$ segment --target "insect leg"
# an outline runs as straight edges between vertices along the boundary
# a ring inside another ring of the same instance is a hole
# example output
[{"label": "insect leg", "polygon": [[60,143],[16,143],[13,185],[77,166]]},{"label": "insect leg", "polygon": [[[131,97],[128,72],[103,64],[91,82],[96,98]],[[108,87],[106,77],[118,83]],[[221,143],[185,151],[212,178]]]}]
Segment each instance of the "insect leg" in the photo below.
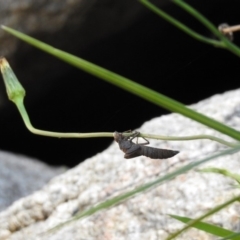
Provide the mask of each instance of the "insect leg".
[{"label": "insect leg", "polygon": [[140,134],[141,133],[136,131],[129,137],[130,139],[129,140],[131,143],[133,139],[137,138],[137,144],[142,145],[148,145],[150,143],[146,138],[142,137],[140,138],[142,138],[147,142],[143,143],[138,143],[138,138],[140,137],[138,137]]},{"label": "insect leg", "polygon": [[138,139],[139,137],[138,137],[140,134],[140,132],[135,132],[132,137],[131,139],[128,139],[132,142],[133,139],[137,137],[137,144],[142,145],[148,145],[150,143],[146,138],[142,137],[141,138],[145,140],[147,142],[143,143],[138,143]]},{"label": "insect leg", "polygon": [[130,138],[129,140],[131,143],[133,139],[137,137],[138,139],[138,137],[140,133],[141,132],[134,131],[136,132],[133,132],[131,136],[128,138]]},{"label": "insect leg", "polygon": [[150,143],[146,138],[142,137],[140,138],[142,138],[147,142],[143,143],[137,143],[140,145],[148,145]]}]

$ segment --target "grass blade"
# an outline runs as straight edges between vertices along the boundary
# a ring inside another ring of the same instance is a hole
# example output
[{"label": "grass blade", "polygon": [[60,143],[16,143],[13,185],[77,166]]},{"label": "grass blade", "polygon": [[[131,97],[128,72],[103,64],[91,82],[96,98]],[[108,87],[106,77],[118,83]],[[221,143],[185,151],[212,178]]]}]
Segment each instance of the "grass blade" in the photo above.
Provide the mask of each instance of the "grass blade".
[{"label": "grass blade", "polygon": [[[200,221],[193,225],[193,227],[203,231],[214,235],[220,237],[224,237],[235,234],[237,233],[231,231],[217,226],[212,224],[207,223]],[[188,223],[192,221],[193,219],[185,217],[174,215],[168,215],[184,223]],[[236,238],[236,240],[240,240],[240,238]]]},{"label": "grass blade", "polygon": [[240,183],[240,176],[239,174],[235,174],[225,169],[210,167],[208,168],[200,169],[199,172],[210,173],[216,173],[221,174],[227,177],[229,177],[234,180],[238,182],[239,185]]},{"label": "grass blade", "polygon": [[240,239],[239,236],[240,238],[240,233],[236,233],[232,234],[224,238],[218,240],[236,240]]},{"label": "grass blade", "polygon": [[179,113],[185,116],[195,120],[212,128],[216,130],[232,137],[240,141],[240,133],[234,129],[227,126],[219,122],[201,114],[172,99],[157,92],[119,75],[80,58],[53,47],[40,41],[26,35],[8,27],[2,26],[3,29],[8,32],[22,40],[62,60],[93,75],[108,82],[117,86],[159,106],[163,107],[171,111]]},{"label": "grass blade", "polygon": [[[240,200],[240,196],[236,196],[238,197],[234,197],[228,201],[222,204],[215,207],[203,215],[196,219],[194,219],[188,223],[189,224],[178,231],[167,238],[167,240],[170,240],[175,238],[181,234],[183,232],[189,229],[190,228],[195,226],[195,224],[196,224],[205,218],[210,216],[217,212],[218,212],[224,208],[225,208],[236,201],[238,201]],[[229,237],[229,234],[228,235]]]},{"label": "grass blade", "polygon": [[200,13],[195,9],[188,4],[181,0],[173,0],[173,2],[190,14],[200,22],[207,28],[217,37],[218,37],[225,46],[226,50],[227,49],[239,57],[240,57],[240,48],[227,39],[214,25],[213,23],[212,23]]},{"label": "grass blade", "polygon": [[190,28],[162,10],[151,3],[147,0],[140,0],[141,3],[150,10],[152,11],[161,17],[165,20],[173,25],[177,28],[194,38],[199,41],[203,42],[207,44],[213,45],[219,47],[225,47],[225,45],[220,41],[205,37],[205,36],[199,34]]}]

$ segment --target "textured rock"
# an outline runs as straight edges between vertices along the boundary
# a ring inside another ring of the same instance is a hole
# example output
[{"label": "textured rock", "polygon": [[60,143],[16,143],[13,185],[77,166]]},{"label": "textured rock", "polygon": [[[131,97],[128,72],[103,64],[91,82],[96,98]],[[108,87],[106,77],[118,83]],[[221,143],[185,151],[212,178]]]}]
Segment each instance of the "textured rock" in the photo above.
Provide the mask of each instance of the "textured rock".
[{"label": "textured rock", "polygon": [[[83,220],[73,222],[54,232],[44,233],[50,228],[71,218],[76,209],[82,211],[110,197],[116,196],[141,184],[149,182],[157,177],[177,169],[187,163],[196,161],[226,148],[221,145],[209,140],[181,141],[151,141],[151,146],[180,150],[179,154],[168,160],[154,160],[144,157],[140,157],[127,160],[123,158],[123,155],[115,142],[103,152],[87,160],[78,166],[55,178],[41,190],[25,198],[19,200],[6,210],[0,213],[0,239],[6,238],[11,240],[30,239],[80,239],[164,239],[169,233],[178,229],[182,224],[170,218],[166,214],[173,214],[191,217],[196,217],[204,213],[213,207],[224,202],[240,192],[240,190],[232,186],[235,182],[218,174],[202,173],[195,171],[190,171],[144,194],[139,195],[108,210],[100,212]],[[190,120],[177,114],[171,114],[157,118],[145,123],[139,130],[145,133],[182,136],[201,134],[211,134],[230,141],[229,138],[200,124]],[[190,107],[198,111],[240,130],[239,106],[240,102],[240,90],[235,90],[220,95],[216,95]],[[239,203],[235,203],[212,217],[211,222],[229,229],[238,230],[239,223],[238,219],[240,212]],[[229,156],[216,159],[204,165],[224,168],[240,175],[240,164],[239,160],[240,152]],[[215,239],[210,236],[196,230],[191,230],[177,239]]]},{"label": "textured rock", "polygon": [[0,154],[0,201],[0,211],[4,209],[18,199],[26,196],[37,190],[38,190],[52,178],[57,175],[63,172],[64,170],[63,168],[51,167],[35,159],[31,159],[26,157],[1,151]]},{"label": "textured rock", "polygon": [[[95,0],[70,0],[66,1],[62,0],[51,2],[44,0],[36,1],[32,0],[10,1],[1,2],[0,19],[1,24],[20,30],[28,34],[34,34],[43,32],[52,34],[63,29],[64,28],[69,27],[73,30],[80,30],[80,33],[83,33],[82,40],[79,44],[90,44],[119,31],[134,23],[138,18],[141,15],[142,9],[141,5],[132,1],[117,1],[113,3],[108,0],[104,0],[100,2]],[[1,31],[0,35],[1,45],[0,50],[3,55],[11,53],[11,54],[15,51],[17,39],[16,39]],[[95,31],[86,31],[92,26],[90,25],[95,24]]]}]

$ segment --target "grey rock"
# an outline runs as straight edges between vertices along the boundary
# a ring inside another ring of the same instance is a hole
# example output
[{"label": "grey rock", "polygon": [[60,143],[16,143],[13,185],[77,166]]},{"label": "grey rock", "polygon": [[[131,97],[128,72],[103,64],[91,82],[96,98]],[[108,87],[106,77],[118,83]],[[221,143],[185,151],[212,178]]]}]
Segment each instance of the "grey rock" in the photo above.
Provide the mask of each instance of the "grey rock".
[{"label": "grey rock", "polygon": [[[33,0],[27,0],[13,1],[1,1],[0,18],[1,24],[17,29],[27,34],[46,33],[53,34],[67,27],[71,28],[71,31],[76,30],[81,32],[77,33],[82,35],[78,44],[83,47],[83,45],[86,47],[94,42],[99,41],[99,39],[103,38],[120,31],[134,23],[142,14],[143,9],[140,4],[133,1],[125,1],[127,0],[113,2],[108,0],[99,1],[93,0],[71,0],[67,1],[59,0],[52,2],[44,0],[35,1]],[[0,35],[1,45],[0,50],[3,55],[9,55],[14,53],[17,49],[17,42],[18,40],[1,31]],[[89,30],[94,23],[94,31]],[[68,39],[70,43],[72,40]]]},{"label": "grey rock", "polygon": [[2,151],[0,151],[0,211],[4,210],[7,207],[20,198],[21,198],[33,193],[34,191],[38,190],[50,180],[50,179],[64,171],[64,168],[60,167],[51,167],[35,159],[27,158],[29,157],[14,154]]},{"label": "grey rock", "polygon": [[[173,214],[195,218],[217,205],[226,201],[240,193],[239,188],[234,187],[235,181],[218,174],[202,173],[193,170],[181,175],[176,178],[107,210],[99,212],[83,220],[74,221],[63,227],[53,232],[46,232],[51,228],[70,219],[76,211],[83,211],[98,203],[148,182],[175,170],[186,164],[196,161],[227,148],[218,143],[208,140],[196,140],[192,141],[151,141],[151,145],[155,147],[180,150],[179,154],[170,159],[164,160],[153,160],[142,156],[134,159],[125,159],[117,144],[113,143],[108,149],[61,175],[56,177],[40,190],[29,196],[19,200],[0,214],[0,239],[20,240],[25,239],[53,240],[60,239],[165,239],[170,233],[180,228],[182,224],[170,218],[167,214]],[[229,141],[235,141],[228,137],[178,114],[169,114],[146,122],[139,130],[140,132],[157,134],[169,136],[182,136],[204,134],[217,136]],[[240,100],[240,89],[228,92],[221,95],[216,95],[189,107],[240,130],[239,110]],[[230,229],[238,229],[239,223],[238,217],[240,213],[239,203],[235,203],[210,218],[211,223]],[[212,166],[226,169],[240,175],[239,153],[221,157],[200,167]],[[214,238],[206,233],[192,229],[177,239],[204,239],[209,240]]]}]

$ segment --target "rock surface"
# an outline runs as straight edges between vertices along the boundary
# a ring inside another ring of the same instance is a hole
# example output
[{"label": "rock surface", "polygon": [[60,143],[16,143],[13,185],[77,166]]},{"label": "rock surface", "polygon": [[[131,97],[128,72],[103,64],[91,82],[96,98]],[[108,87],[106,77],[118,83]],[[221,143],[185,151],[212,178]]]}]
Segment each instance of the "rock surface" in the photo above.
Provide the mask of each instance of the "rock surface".
[{"label": "rock surface", "polygon": [[64,168],[51,167],[35,159],[29,158],[24,156],[13,154],[6,152],[0,151],[0,198],[0,211],[1,211],[10,205],[15,201],[20,198],[24,197],[39,189],[49,181],[50,179],[64,171]]},{"label": "rock surface", "polygon": [[[25,239],[43,240],[72,239],[124,239],[163,239],[183,225],[170,218],[167,214],[173,214],[195,218],[208,211],[213,207],[226,201],[240,193],[239,189],[234,186],[235,181],[217,174],[207,173],[200,173],[193,170],[157,187],[146,193],[139,195],[112,208],[95,214],[83,220],[75,221],[56,231],[45,233],[51,228],[70,219],[77,209],[82,211],[100,202],[134,188],[141,184],[146,183],[175,170],[188,163],[196,161],[227,148],[217,143],[209,140],[179,141],[157,141],[151,140],[151,146],[180,150],[179,154],[168,160],[154,160],[144,157],[140,157],[127,160],[123,158],[123,154],[115,142],[103,152],[89,159],[63,174],[54,178],[40,190],[29,196],[19,200],[0,214],[0,239],[20,240]],[[203,134],[209,134],[220,137],[226,140],[234,141],[227,137],[202,125],[177,114],[169,114],[146,122],[139,130],[144,133],[149,133],[165,135],[183,136]],[[240,89],[228,92],[221,95],[216,95],[190,107],[234,128],[240,130]],[[239,232],[239,222],[240,206],[237,202],[210,218],[211,223],[219,225]],[[215,159],[201,167],[212,166],[226,169],[240,175],[239,153]],[[190,230],[177,239],[186,239],[214,239],[213,237],[197,230]]]},{"label": "rock surface", "polygon": [[[47,34],[48,33],[53,34],[68,28],[72,31],[78,31],[78,35],[83,35],[80,39],[79,46],[86,47],[93,43],[122,30],[134,23],[142,14],[144,8],[138,3],[134,1],[129,1],[125,0],[113,2],[109,0],[102,0],[101,2],[94,0],[70,0],[66,1],[62,0],[51,2],[44,0],[35,1],[33,0],[23,0],[17,1],[12,0],[1,3],[0,16],[0,20],[1,24],[14,28],[31,35],[43,33]],[[12,55],[16,49],[18,40],[5,33],[4,31],[0,31],[0,38],[1,42],[0,51],[3,55]],[[66,39],[58,39],[58,41],[66,41]],[[94,25],[94,31],[90,30]]]}]

